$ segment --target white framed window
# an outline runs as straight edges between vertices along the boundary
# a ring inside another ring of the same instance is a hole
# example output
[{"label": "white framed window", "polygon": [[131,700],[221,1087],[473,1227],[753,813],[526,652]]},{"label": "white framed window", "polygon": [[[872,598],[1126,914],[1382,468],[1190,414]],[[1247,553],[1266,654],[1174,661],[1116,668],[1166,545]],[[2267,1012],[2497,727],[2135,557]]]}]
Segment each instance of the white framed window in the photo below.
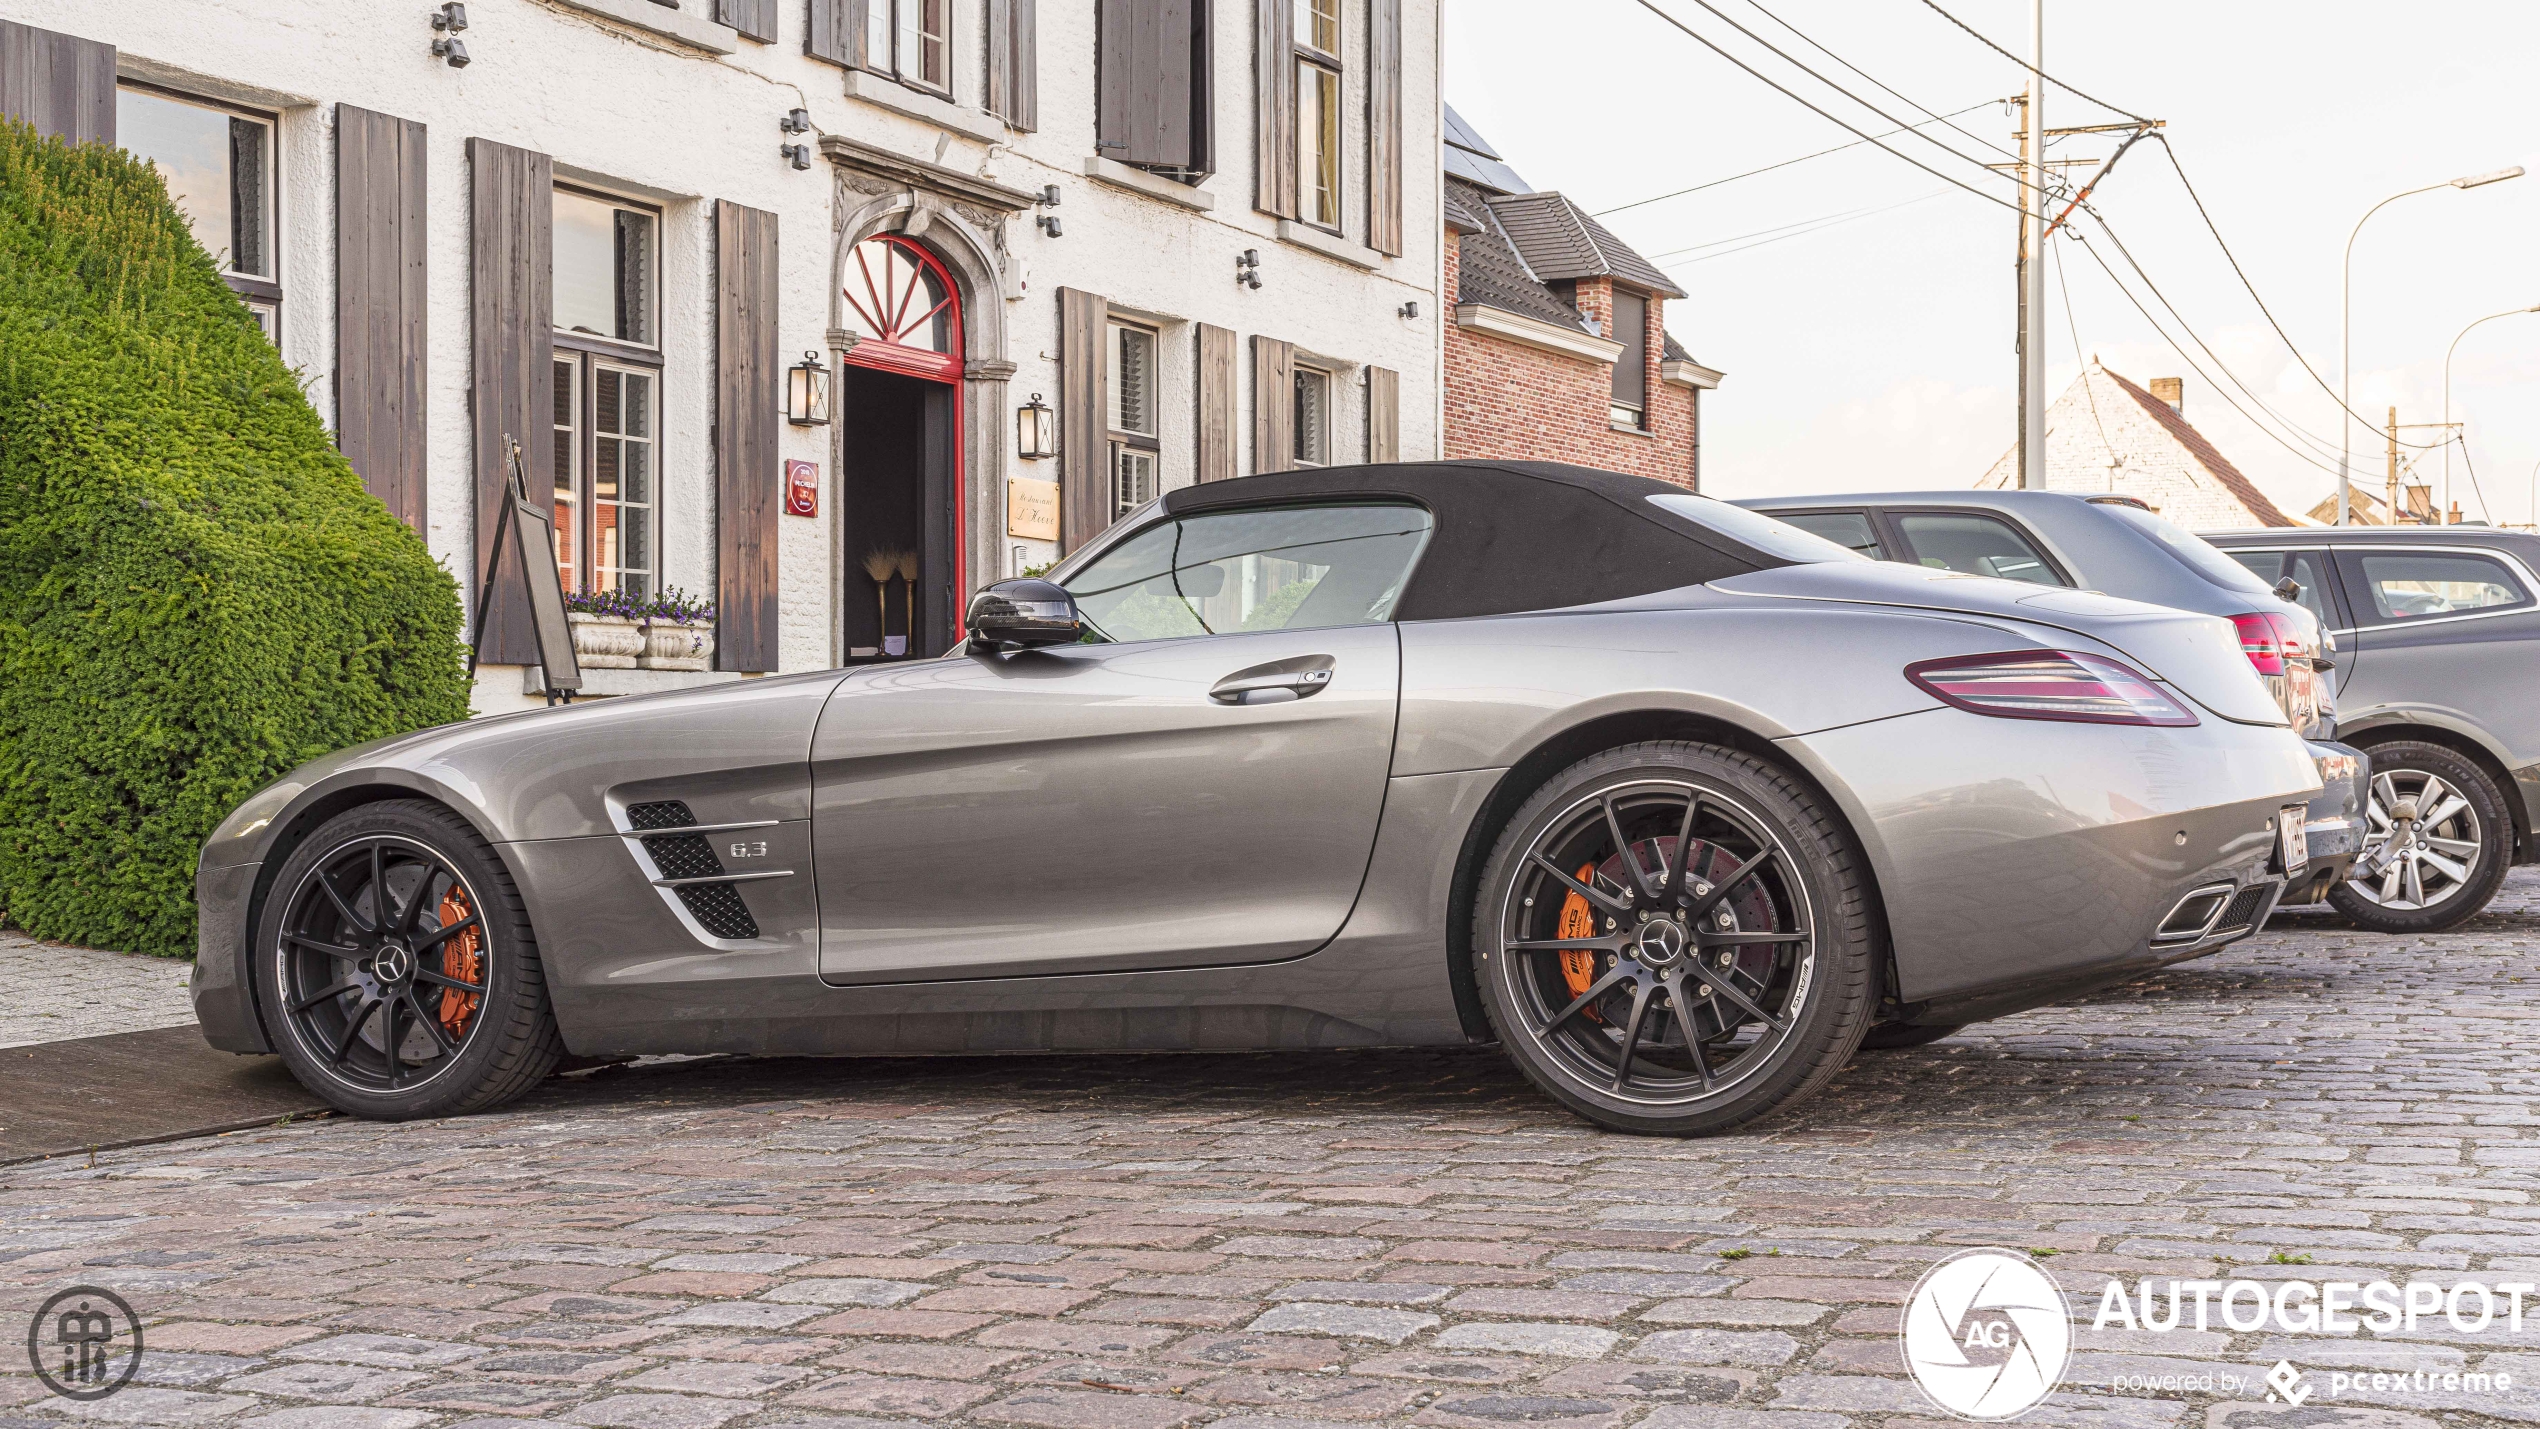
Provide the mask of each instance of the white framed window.
[{"label": "white framed window", "polygon": [[659,213],[647,206],[589,191],[559,187],[554,194],[553,251],[555,434],[553,489],[559,568],[568,590],[621,592],[640,601],[659,590],[659,464],[662,372],[658,344]]},{"label": "white framed window", "polygon": [[1105,381],[1112,484],[1112,513],[1114,520],[1152,499],[1158,492],[1158,336],[1153,329],[1114,320],[1108,324],[1106,336]]},{"label": "white framed window", "polygon": [[1296,81],[1297,193],[1300,220],[1337,231],[1342,225],[1342,160],[1341,153],[1342,71],[1341,0],[1294,0]]},{"label": "white framed window", "polygon": [[875,72],[892,75],[904,83],[950,97],[950,0],[868,0],[866,14],[866,63]]},{"label": "white framed window", "polygon": [[201,246],[214,256],[228,285],[243,299],[269,337],[278,340],[281,302],[276,119],[271,115],[130,82],[119,84],[116,96],[116,130],[120,146],[157,169]]},{"label": "white framed window", "polygon": [[1647,429],[1648,299],[1642,294],[1617,287],[1612,290],[1612,331],[1610,336],[1624,345],[1612,368],[1609,424],[1617,429],[1640,430]]},{"label": "white framed window", "polygon": [[1294,463],[1300,467],[1318,467],[1331,464],[1331,450],[1333,377],[1327,370],[1298,365],[1294,377]]}]

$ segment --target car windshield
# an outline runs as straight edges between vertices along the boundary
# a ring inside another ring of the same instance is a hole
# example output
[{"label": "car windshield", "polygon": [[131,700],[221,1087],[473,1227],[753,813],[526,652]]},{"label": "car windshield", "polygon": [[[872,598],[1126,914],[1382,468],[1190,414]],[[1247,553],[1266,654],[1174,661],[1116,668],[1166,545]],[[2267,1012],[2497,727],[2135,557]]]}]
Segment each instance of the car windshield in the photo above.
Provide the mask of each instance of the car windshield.
[{"label": "car windshield", "polygon": [[1648,501],[1662,510],[1754,548],[1796,563],[1818,563],[1868,560],[1866,556],[1782,520],[1707,497],[1689,493],[1664,493],[1647,496]]},{"label": "car windshield", "polygon": [[2096,508],[2141,532],[2215,585],[2238,592],[2264,595],[2271,593],[2271,586],[2240,563],[2206,541],[2147,510],[2127,504],[2105,503]]}]

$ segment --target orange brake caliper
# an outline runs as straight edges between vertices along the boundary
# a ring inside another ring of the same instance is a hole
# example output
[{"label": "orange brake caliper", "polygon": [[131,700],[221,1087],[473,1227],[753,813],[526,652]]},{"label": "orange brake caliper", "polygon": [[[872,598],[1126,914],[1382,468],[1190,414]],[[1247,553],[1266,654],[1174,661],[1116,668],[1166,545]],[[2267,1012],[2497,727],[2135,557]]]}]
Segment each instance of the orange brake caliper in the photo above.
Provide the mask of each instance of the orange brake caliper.
[{"label": "orange brake caliper", "polygon": [[[442,961],[442,972],[457,981],[482,983],[481,926],[451,937]],[[437,1020],[454,1040],[463,1035],[481,1001],[481,995],[443,988]],[[466,920],[471,914],[463,888],[453,885],[438,905],[437,914],[442,927]]]},{"label": "orange brake caliper", "polygon": [[[1555,937],[1564,940],[1589,938],[1595,935],[1595,914],[1587,899],[1574,890],[1566,894],[1559,916]],[[1562,950],[1559,957],[1563,976],[1573,998],[1584,996],[1593,984],[1596,972],[1595,955],[1590,949]],[[1582,865],[1575,875],[1582,884],[1589,882],[1595,871],[1595,864]],[[1585,1015],[1597,1019],[1596,1008],[1588,1008]]]}]

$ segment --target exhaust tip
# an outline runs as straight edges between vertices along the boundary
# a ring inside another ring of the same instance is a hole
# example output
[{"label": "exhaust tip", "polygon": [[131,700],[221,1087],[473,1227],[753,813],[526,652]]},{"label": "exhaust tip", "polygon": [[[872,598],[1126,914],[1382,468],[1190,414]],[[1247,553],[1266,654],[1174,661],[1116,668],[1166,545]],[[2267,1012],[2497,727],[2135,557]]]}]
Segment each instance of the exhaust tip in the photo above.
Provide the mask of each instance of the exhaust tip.
[{"label": "exhaust tip", "polygon": [[2203,936],[2220,917],[2234,890],[2230,884],[2217,884],[2193,890],[2180,900],[2158,926],[2153,939],[2157,942],[2191,941]]}]

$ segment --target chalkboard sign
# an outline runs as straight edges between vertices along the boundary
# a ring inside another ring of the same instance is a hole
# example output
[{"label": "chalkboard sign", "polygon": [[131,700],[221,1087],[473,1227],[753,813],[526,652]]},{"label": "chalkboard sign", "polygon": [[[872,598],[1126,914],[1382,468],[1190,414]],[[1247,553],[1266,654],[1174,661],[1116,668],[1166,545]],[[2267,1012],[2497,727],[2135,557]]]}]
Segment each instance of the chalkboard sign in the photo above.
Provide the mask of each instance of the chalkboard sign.
[{"label": "chalkboard sign", "polygon": [[485,622],[503,569],[507,550],[525,585],[544,687],[552,700],[560,696],[567,701],[584,683],[573,648],[549,515],[529,500],[519,444],[506,436],[509,463],[506,508],[498,518],[495,542],[477,609],[470,664],[472,676],[480,659]]}]

